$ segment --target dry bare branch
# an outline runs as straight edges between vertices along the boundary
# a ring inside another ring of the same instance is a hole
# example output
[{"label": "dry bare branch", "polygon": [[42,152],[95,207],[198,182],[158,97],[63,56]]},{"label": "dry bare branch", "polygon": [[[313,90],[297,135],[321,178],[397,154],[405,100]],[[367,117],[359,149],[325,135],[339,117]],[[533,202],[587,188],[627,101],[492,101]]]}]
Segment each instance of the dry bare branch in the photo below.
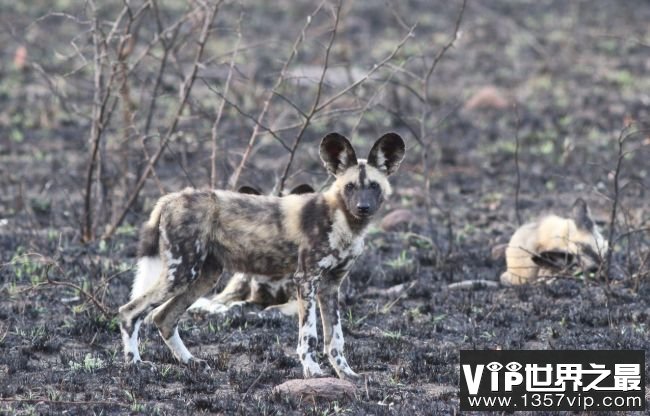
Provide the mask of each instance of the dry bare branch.
[{"label": "dry bare branch", "polygon": [[105,107],[109,94],[104,94],[104,89],[102,84],[103,74],[103,57],[105,50],[102,45],[105,44],[99,29],[99,21],[94,2],[89,2],[93,11],[93,34],[92,34],[94,49],[94,92],[90,138],[91,148],[90,157],[86,174],[86,180],[84,200],[84,210],[81,234],[83,241],[91,241],[94,237],[92,226],[91,198],[93,175],[95,168],[103,127],[102,121],[104,116]]},{"label": "dry bare branch", "polygon": [[313,12],[307,17],[306,22],[293,44],[291,52],[289,56],[284,63],[279,75],[268,96],[264,103],[261,111],[257,118],[246,148],[245,149],[241,160],[231,177],[228,185],[229,189],[235,189],[238,183],[242,170],[250,155],[261,125],[270,105],[272,99],[275,95],[275,91],[281,86],[285,79],[287,71],[293,60],[297,54],[300,46],[304,40],[306,35],[306,31],[311,24],[313,17],[319,13],[326,1],[322,0]]},{"label": "dry bare branch", "polygon": [[234,51],[231,58],[228,72],[224,86],[223,97],[219,106],[211,131],[211,152],[210,163],[211,167],[210,174],[210,185],[213,189],[217,187],[217,170],[216,161],[218,150],[218,129],[226,102],[225,98],[228,94],[234,68],[238,53],[238,49],[242,38],[241,25],[243,14],[240,14],[238,21],[237,32],[237,39],[235,43]]},{"label": "dry bare branch", "polygon": [[[431,171],[434,167],[429,165],[431,148],[434,142],[434,137],[432,134],[426,144],[424,139],[427,135],[427,121],[431,113],[432,103],[432,98],[430,94],[430,84],[431,78],[438,64],[459,38],[460,27],[463,18],[467,0],[463,0],[462,4],[456,19],[454,29],[450,40],[441,49],[436,55],[433,60],[421,82],[421,89],[423,92],[424,101],[421,106],[420,129],[420,139],[422,143],[425,143],[421,153],[421,163],[424,180],[424,193],[425,207],[427,211],[427,219],[430,230],[434,230],[434,225],[432,215],[433,205],[431,193]],[[449,257],[453,249],[453,244],[454,238],[451,214],[449,211],[441,210],[445,214],[447,223],[447,238],[449,243],[445,257]]]},{"label": "dry bare branch", "polygon": [[515,136],[515,147],[514,158],[516,174],[515,195],[515,212],[518,226],[521,226],[522,222],[520,211],[520,205],[519,201],[521,184],[521,175],[519,161],[520,140],[519,135],[520,130],[521,122],[518,105],[515,102],[514,108],[516,117]]},{"label": "dry bare branch", "polygon": [[317,85],[317,89],[313,104],[309,113],[307,114],[290,150],[289,159],[286,164],[280,180],[277,192],[279,195],[283,191],[285,183],[289,173],[295,154],[304,134],[317,110],[320,101],[325,78],[329,65],[329,61],[331,50],[335,40],[340,20],[341,3],[340,0],[336,8],[334,26],[326,49],[324,61],[319,81]]},{"label": "dry bare branch", "polygon": [[131,193],[123,209],[116,219],[102,236],[102,239],[111,237],[124,219],[130,208],[137,198],[141,190],[155,165],[165,150],[169,142],[175,134],[180,117],[184,109],[195,81],[199,66],[211,27],[215,17],[223,0],[215,3],[205,16],[201,32],[199,37],[197,50],[190,74],[186,79],[181,90],[182,94],[181,98],[174,116],[165,134],[157,151],[149,161],[145,169]]},{"label": "dry bare branch", "polygon": [[620,202],[620,188],[619,179],[625,155],[625,141],[629,136],[629,132],[630,126],[626,126],[621,131],[617,139],[617,158],[614,173],[613,184],[612,207],[610,215],[608,238],[608,244],[605,263],[605,277],[607,286],[609,289],[610,275],[612,263],[614,239],[617,213]]}]

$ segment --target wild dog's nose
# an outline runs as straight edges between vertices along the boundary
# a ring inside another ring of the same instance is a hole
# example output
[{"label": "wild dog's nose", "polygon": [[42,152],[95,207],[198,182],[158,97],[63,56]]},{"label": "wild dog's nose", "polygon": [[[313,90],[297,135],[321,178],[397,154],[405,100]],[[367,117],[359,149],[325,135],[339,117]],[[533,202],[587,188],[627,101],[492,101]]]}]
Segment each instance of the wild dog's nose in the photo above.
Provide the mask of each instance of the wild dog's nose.
[{"label": "wild dog's nose", "polygon": [[370,208],[369,204],[365,203],[358,203],[356,207],[359,212],[362,213],[368,213],[370,209]]}]

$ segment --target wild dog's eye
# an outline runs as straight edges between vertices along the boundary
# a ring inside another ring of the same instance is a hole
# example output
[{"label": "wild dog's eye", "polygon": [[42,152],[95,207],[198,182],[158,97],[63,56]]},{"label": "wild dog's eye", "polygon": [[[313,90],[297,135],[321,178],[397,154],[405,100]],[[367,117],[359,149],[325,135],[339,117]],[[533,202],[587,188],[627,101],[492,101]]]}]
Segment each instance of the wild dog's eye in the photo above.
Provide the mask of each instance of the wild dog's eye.
[{"label": "wild dog's eye", "polygon": [[344,188],[346,192],[352,192],[350,191],[354,190],[355,186],[353,183],[347,183]]},{"label": "wild dog's eye", "polygon": [[379,189],[379,184],[376,182],[370,182],[369,187],[374,190]]}]

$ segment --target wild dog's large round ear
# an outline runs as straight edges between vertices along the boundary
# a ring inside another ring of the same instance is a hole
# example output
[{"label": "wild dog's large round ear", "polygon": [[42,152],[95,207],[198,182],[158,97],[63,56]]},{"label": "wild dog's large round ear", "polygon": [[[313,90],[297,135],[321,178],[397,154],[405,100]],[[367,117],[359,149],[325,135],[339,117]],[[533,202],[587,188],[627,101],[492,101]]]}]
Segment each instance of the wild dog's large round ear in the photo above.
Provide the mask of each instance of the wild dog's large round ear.
[{"label": "wild dog's large round ear", "polygon": [[355,152],[347,138],[337,133],[330,133],[323,138],[320,145],[320,156],[326,168],[333,176],[337,176],[343,173],[348,168],[357,164],[357,160]]},{"label": "wild dog's large round ear", "polygon": [[295,187],[291,190],[289,194],[297,195],[310,193],[314,193],[315,191],[311,185],[307,184],[302,184]]},{"label": "wild dog's large round ear", "polygon": [[245,186],[241,186],[238,190],[239,193],[245,194],[258,195],[262,195],[262,193],[258,190],[255,188],[250,186],[244,185]]},{"label": "wild dog's large round ear", "polygon": [[405,145],[403,139],[396,133],[387,133],[378,139],[370,151],[368,158],[368,164],[386,173],[387,176],[395,172],[399,167],[405,155]]},{"label": "wild dog's large round ear", "polygon": [[577,227],[580,229],[592,232],[595,224],[593,219],[592,219],[590,210],[586,202],[582,198],[578,198],[573,205],[572,212],[572,217],[575,222]]}]

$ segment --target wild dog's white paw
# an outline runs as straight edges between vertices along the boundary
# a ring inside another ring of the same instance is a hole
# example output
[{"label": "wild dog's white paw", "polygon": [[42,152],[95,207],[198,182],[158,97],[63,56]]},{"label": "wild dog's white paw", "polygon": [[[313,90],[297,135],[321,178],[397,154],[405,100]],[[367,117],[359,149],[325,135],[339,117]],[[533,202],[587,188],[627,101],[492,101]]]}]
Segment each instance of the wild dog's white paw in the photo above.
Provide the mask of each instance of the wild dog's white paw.
[{"label": "wild dog's white paw", "polygon": [[121,334],[123,343],[125,359],[127,363],[136,363],[142,360],[141,359],[138,348],[138,333],[140,322],[137,322],[134,330],[132,330],[131,334],[125,329],[121,328]]},{"label": "wild dog's white paw", "polygon": [[188,309],[188,311],[193,312],[203,312],[209,314],[224,314],[234,308],[239,307],[245,307],[249,303],[246,301],[241,301],[233,302],[226,304],[204,298],[200,298],[193,304]]},{"label": "wild dog's white paw", "polygon": [[125,363],[128,364],[136,364],[142,361],[137,349],[133,350],[127,350],[129,349],[125,350]]},{"label": "wild dog's white paw", "polygon": [[351,369],[343,355],[337,353],[337,355],[330,354],[328,356],[330,363],[335,370],[339,378],[350,381],[358,380],[362,377],[356,373]]},{"label": "wild dog's white paw", "polygon": [[304,378],[313,378],[326,376],[321,369],[319,364],[310,357],[305,358],[302,362]]},{"label": "wild dog's white paw", "polygon": [[125,363],[128,365],[136,365],[140,362],[142,362],[142,361],[139,355],[135,355],[131,352],[130,351],[125,353]]},{"label": "wild dog's white paw", "polygon": [[337,374],[341,379],[353,382],[358,380],[361,379],[361,376],[355,372],[348,366],[347,368],[341,369],[336,369],[337,373]]},{"label": "wild dog's white paw", "polygon": [[186,310],[191,311],[206,311],[209,309],[213,302],[210,300],[204,297],[198,299]]},{"label": "wild dog's white paw", "polygon": [[230,306],[204,298],[200,298],[193,304],[188,308],[188,311],[193,312],[202,312],[210,314],[219,314],[227,312],[230,308]]},{"label": "wild dog's white paw", "polygon": [[294,316],[298,315],[298,303],[296,300],[292,300],[286,303],[278,305],[271,305],[264,309],[261,313],[271,313],[278,312],[285,316]]}]

